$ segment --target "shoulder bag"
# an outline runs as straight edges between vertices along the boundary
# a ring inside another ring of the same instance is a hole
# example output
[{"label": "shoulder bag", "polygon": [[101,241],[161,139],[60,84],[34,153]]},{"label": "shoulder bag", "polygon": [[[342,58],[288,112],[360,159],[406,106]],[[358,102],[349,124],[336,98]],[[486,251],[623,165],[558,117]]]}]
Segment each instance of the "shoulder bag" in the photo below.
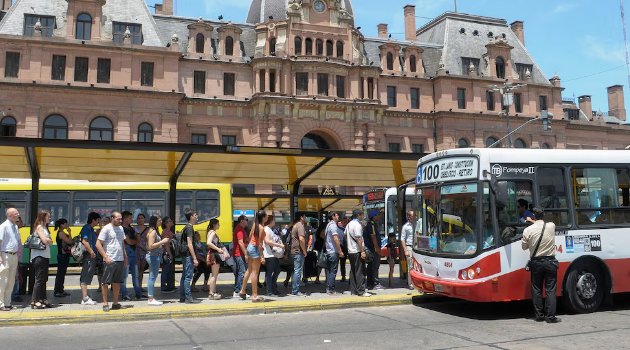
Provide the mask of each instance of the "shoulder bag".
[{"label": "shoulder bag", "polygon": [[[363,250],[365,254],[365,262],[368,263],[372,262],[374,259],[374,254],[368,249],[367,249],[364,244]],[[358,246],[358,243],[351,231],[347,230],[350,225],[349,223],[346,228],[346,235],[348,235],[349,234]],[[361,248],[360,246],[359,249]]]},{"label": "shoulder bag", "polygon": [[44,250],[46,249],[46,245],[42,242],[39,236],[35,234],[37,232],[35,232],[29,236],[25,241],[23,245],[24,248],[38,250]]},{"label": "shoulder bag", "polygon": [[526,272],[531,270],[531,261],[533,257],[535,257],[543,236],[546,224],[545,222],[544,224],[541,233],[540,237],[532,254],[525,267]]}]

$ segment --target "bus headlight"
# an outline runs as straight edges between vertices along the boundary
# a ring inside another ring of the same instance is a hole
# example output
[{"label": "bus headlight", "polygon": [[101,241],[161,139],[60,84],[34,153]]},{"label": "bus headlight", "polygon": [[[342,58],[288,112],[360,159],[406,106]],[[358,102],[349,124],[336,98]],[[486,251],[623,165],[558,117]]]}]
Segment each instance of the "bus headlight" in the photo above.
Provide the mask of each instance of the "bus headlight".
[{"label": "bus headlight", "polygon": [[467,280],[467,272],[464,270],[462,270],[461,274],[461,278],[465,280],[466,278]]},{"label": "bus headlight", "polygon": [[470,279],[474,279],[475,275],[475,271],[473,269],[469,269],[468,272],[468,278]]}]

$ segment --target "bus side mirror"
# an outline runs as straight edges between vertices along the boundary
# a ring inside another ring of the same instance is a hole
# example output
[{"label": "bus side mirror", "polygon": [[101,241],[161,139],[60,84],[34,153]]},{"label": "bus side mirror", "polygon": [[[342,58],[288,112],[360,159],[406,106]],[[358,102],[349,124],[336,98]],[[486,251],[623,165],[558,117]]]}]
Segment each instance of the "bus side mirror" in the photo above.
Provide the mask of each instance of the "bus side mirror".
[{"label": "bus side mirror", "polygon": [[496,206],[499,208],[503,208],[507,206],[508,202],[508,185],[507,181],[497,181],[495,187],[495,198]]}]

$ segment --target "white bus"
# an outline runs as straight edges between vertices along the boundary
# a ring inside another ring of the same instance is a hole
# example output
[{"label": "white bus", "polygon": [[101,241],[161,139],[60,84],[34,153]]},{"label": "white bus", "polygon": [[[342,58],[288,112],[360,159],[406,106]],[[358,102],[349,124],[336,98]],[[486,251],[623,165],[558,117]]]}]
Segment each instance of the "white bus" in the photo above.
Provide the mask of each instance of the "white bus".
[{"label": "white bus", "polygon": [[[402,217],[402,224],[399,220],[399,208],[397,188],[386,188],[384,189],[377,189],[371,190],[365,193],[362,205],[365,220],[367,220],[369,212],[373,210],[379,210],[381,213],[381,221],[378,225],[379,232],[381,233],[381,256],[386,260],[387,254],[387,250],[386,246],[389,233],[394,232],[399,240],[399,228],[407,221],[406,214]],[[412,187],[405,190],[406,208],[411,211],[415,196],[415,191]]]},{"label": "white bus", "polygon": [[532,206],[545,207],[545,220],[556,224],[556,250],[559,263],[557,292],[570,311],[582,313],[596,311],[603,301],[612,302],[612,293],[630,292],[630,196],[629,187],[630,151],[590,150],[478,149],[458,149],[438,152],[422,158],[419,162],[416,182],[418,214],[422,227],[416,229],[412,280],[416,288],[443,295],[479,302],[521,300],[531,298],[530,273],[524,270],[530,254],[522,249],[520,239],[526,225],[521,218],[521,211]]}]

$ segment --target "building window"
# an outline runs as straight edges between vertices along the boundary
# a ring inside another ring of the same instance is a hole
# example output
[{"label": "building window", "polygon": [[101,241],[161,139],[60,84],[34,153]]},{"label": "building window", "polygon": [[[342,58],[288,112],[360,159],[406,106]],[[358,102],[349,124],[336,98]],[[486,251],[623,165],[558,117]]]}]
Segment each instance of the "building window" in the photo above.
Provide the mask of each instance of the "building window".
[{"label": "building window", "polygon": [[206,144],[207,142],[207,138],[206,134],[192,134],[191,141],[192,144]]},{"label": "building window", "polygon": [[91,31],[92,19],[90,15],[86,13],[82,13],[77,17],[76,32],[76,39],[81,40],[91,40]]},{"label": "building window", "polygon": [[194,71],[194,93],[205,94],[206,82],[206,72],[204,71]]},{"label": "building window", "polygon": [[394,65],[393,54],[390,52],[388,52],[386,56],[386,66],[387,70],[393,70]]},{"label": "building window", "polygon": [[337,52],[336,53],[336,57],[341,58],[343,58],[344,52],[344,46],[342,41],[337,41],[336,44],[336,48]]},{"label": "building window", "polygon": [[323,41],[320,39],[316,39],[316,55],[321,56],[323,56],[323,49],[324,51],[323,45]]},{"label": "building window", "polygon": [[412,153],[420,154],[424,153],[423,145],[421,144],[412,144]]},{"label": "building window", "polygon": [[514,94],[513,104],[515,109],[515,112],[518,113],[522,113],[522,109],[521,96],[522,96],[519,92],[518,94]]},{"label": "building window", "polygon": [[77,82],[87,82],[88,80],[88,71],[89,59],[86,57],[76,57],[75,60],[75,64],[74,81]]},{"label": "building window", "polygon": [[389,152],[400,152],[400,143],[389,143],[388,146]]},{"label": "building window", "polygon": [[234,96],[235,94],[235,74],[233,73],[224,73],[224,95],[229,96]]},{"label": "building window", "polygon": [[516,69],[520,80],[525,80],[527,79],[526,72],[528,71],[530,72],[530,76],[533,75],[533,65],[521,64],[516,63]]},{"label": "building window", "polygon": [[542,145],[542,149],[551,149],[551,146],[547,143],[543,143]]},{"label": "building window", "polygon": [[479,76],[480,75],[479,70],[480,59],[470,58],[464,58],[466,57],[462,58],[462,75],[470,75],[470,68],[471,62],[475,70],[477,76]]},{"label": "building window", "polygon": [[505,79],[505,64],[504,60],[500,57],[497,57],[496,60],[496,70],[497,78]]},{"label": "building window", "polygon": [[[492,145],[497,142],[497,139],[493,137],[488,137],[486,141],[486,147],[490,147]],[[500,144],[496,145],[498,146],[495,146],[496,148],[500,148]]]},{"label": "building window", "polygon": [[458,148],[468,148],[469,146],[469,144],[467,140],[463,138],[458,141]]},{"label": "building window", "polygon": [[104,117],[97,117],[90,123],[89,132],[89,140],[113,141],[113,127],[112,123],[108,118]]},{"label": "building window", "polygon": [[396,107],[397,106],[396,91],[396,87],[394,86],[387,86],[387,96],[388,106],[392,107]]},{"label": "building window", "polygon": [[296,73],[296,87],[297,95],[308,95],[308,73]]},{"label": "building window", "polygon": [[260,92],[262,92],[266,91],[266,77],[265,70],[260,70],[259,78]]},{"label": "building window", "polygon": [[466,90],[462,88],[458,88],[457,90],[457,94],[458,108],[461,109],[466,109]]},{"label": "building window", "polygon": [[548,110],[547,107],[547,97],[545,96],[539,96],[539,109],[540,111],[544,110]]},{"label": "building window", "polygon": [[579,120],[579,114],[580,110],[578,109],[564,109],[565,113],[566,112],[568,120]]},{"label": "building window", "polygon": [[334,45],[332,40],[327,40],[326,43],[326,56],[332,57],[333,55],[333,51]]},{"label": "building window", "polygon": [[368,78],[367,81],[368,88],[367,95],[368,99],[374,99],[374,78]]},{"label": "building window", "polygon": [[527,146],[525,142],[521,139],[519,138],[515,140],[514,144],[514,148],[527,148]]},{"label": "building window", "polygon": [[47,117],[44,122],[43,127],[43,138],[48,139],[67,139],[68,127],[67,121],[63,116],[56,114]]},{"label": "building window", "polygon": [[234,41],[232,37],[231,36],[227,36],[225,40],[225,55],[230,56],[232,56],[234,51]]},{"label": "building window", "polygon": [[42,37],[52,37],[53,31],[55,28],[55,18],[56,17],[52,16],[25,15],[24,34],[26,36],[33,36],[35,31],[34,27],[39,18],[41,25],[41,33]]},{"label": "building window", "polygon": [[269,41],[269,53],[271,56],[275,56],[276,54],[276,40],[277,39],[273,38]]},{"label": "building window", "polygon": [[296,55],[301,55],[302,53],[302,41],[301,37],[295,37],[294,41],[294,45],[295,47],[294,51]]},{"label": "building window", "polygon": [[10,78],[18,78],[20,61],[20,52],[6,52],[5,75],[5,77]]},{"label": "building window", "polygon": [[328,84],[328,74],[326,73],[318,73],[317,76],[318,91],[318,95],[327,96],[329,95]]},{"label": "building window", "polygon": [[270,92],[276,92],[276,70],[270,70],[269,75],[270,84],[269,89]]},{"label": "building window", "polygon": [[410,91],[410,97],[411,105],[411,109],[419,109],[420,105],[419,104],[419,89],[417,88],[411,88]]},{"label": "building window", "polygon": [[234,135],[222,135],[222,145],[227,146],[232,146],[236,145],[236,136]]},{"label": "building window", "polygon": [[415,55],[411,55],[409,58],[409,62],[410,72],[416,72],[417,70],[417,60]]},{"label": "building window", "polygon": [[340,98],[344,98],[346,97],[345,90],[345,76],[336,76],[336,81],[337,97]]},{"label": "building window", "polygon": [[495,107],[493,106],[495,105],[494,100],[494,92],[490,91],[486,91],[486,95],[487,109],[489,111],[494,111]]},{"label": "building window", "polygon": [[57,55],[53,55],[52,60],[51,80],[61,80],[61,81],[65,80],[66,60],[66,56]]},{"label": "building window", "polygon": [[97,70],[97,83],[109,84],[110,82],[111,60],[109,59],[104,58],[100,58],[98,59]]},{"label": "building window", "polygon": [[143,123],[139,125],[138,130],[138,141],[141,142],[152,142],[153,140],[153,130],[152,126],[148,123]]},{"label": "building window", "polygon": [[3,137],[15,137],[16,135],[16,119],[10,116],[8,116],[3,118],[0,124],[0,136]]},{"label": "building window", "polygon": [[145,86],[149,87],[153,86],[154,82],[154,63],[152,62],[141,62],[141,86]]},{"label": "building window", "polygon": [[312,55],[313,47],[313,43],[311,38],[306,38],[305,41],[305,54],[308,55]]},{"label": "building window", "polygon": [[133,44],[139,45],[143,43],[142,29],[142,25],[138,24],[113,22],[113,39],[114,43],[122,44],[124,42],[124,38],[126,30],[129,29],[130,35],[130,42]]},{"label": "building window", "polygon": [[205,38],[203,34],[199,33],[197,34],[196,35],[195,41],[196,49],[196,53],[204,53],[205,49]]}]

